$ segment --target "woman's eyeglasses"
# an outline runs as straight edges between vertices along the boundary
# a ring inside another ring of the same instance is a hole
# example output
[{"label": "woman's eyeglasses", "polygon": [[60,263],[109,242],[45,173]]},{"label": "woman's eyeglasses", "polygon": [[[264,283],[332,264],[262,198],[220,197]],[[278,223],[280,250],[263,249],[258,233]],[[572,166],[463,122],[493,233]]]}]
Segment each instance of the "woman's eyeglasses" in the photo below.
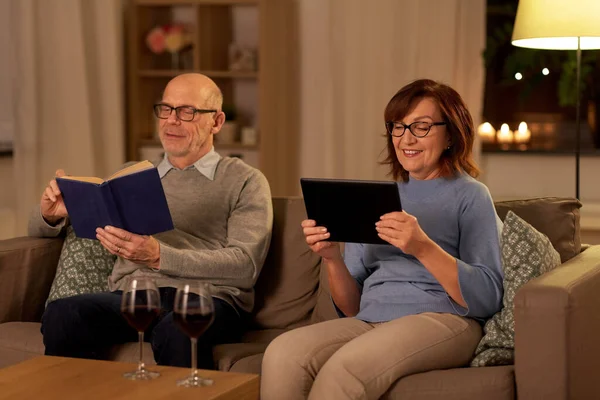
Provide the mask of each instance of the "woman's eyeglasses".
[{"label": "woman's eyeglasses", "polygon": [[422,138],[426,136],[430,131],[433,126],[439,126],[446,125],[446,122],[438,122],[432,123],[424,121],[417,121],[407,125],[401,122],[388,121],[385,125],[386,125],[386,129],[389,134],[394,137],[401,137],[404,135],[406,128],[410,131],[412,135],[418,138]]}]

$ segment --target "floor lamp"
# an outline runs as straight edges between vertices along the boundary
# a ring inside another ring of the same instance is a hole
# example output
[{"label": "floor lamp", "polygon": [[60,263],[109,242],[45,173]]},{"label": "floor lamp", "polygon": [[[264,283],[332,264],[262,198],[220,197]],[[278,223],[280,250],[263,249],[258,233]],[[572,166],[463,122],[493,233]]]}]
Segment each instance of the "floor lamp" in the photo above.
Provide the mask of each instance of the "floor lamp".
[{"label": "floor lamp", "polygon": [[512,37],[512,44],[519,47],[554,50],[577,50],[576,91],[577,95],[576,108],[576,196],[580,200],[580,155],[581,125],[580,94],[581,78],[581,50],[600,49],[600,0],[520,0],[518,6]]}]

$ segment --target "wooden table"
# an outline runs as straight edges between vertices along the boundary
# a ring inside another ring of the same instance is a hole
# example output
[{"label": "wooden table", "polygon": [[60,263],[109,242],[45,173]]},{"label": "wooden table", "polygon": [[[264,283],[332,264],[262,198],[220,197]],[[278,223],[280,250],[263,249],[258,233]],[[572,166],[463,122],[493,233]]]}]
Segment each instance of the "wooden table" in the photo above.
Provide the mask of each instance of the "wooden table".
[{"label": "wooden table", "polygon": [[159,378],[149,381],[131,381],[122,377],[123,373],[133,371],[138,365],[127,363],[44,356],[41,356],[0,370],[0,399],[39,399],[50,400],[81,399],[85,400],[100,399],[121,399],[125,400],[138,399],[175,399],[180,400],[189,399],[220,400],[259,400],[259,375],[200,370],[201,376],[215,380],[212,386],[193,388],[177,387],[176,381],[189,375],[190,369],[173,367],[153,366],[148,369],[162,373]]}]

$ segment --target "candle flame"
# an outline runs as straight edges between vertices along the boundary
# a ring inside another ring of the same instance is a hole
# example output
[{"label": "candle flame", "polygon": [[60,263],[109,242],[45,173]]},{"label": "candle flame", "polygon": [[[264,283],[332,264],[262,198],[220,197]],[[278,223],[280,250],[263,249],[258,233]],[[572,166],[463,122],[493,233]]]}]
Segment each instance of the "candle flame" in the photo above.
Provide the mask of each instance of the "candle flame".
[{"label": "candle flame", "polygon": [[528,127],[526,123],[525,122],[521,122],[519,125],[518,130],[520,133],[525,133],[527,131]]}]

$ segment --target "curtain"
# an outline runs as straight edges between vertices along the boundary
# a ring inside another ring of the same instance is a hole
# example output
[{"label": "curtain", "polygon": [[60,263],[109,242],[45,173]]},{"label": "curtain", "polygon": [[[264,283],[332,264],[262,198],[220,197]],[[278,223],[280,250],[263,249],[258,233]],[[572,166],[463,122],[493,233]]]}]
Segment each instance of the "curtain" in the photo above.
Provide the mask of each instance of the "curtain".
[{"label": "curtain", "polygon": [[[485,44],[485,0],[381,0],[366,2],[362,0],[299,0],[301,48],[301,147],[300,168],[301,176],[363,179],[386,179],[387,168],[377,165],[384,155],[385,144],[383,112],[387,103],[397,90],[414,79],[429,78],[442,81],[456,89],[464,98],[478,126],[483,105],[484,67],[482,55]],[[478,158],[479,146],[477,142],[475,151]]]},{"label": "curtain", "polygon": [[43,189],[54,175],[55,170],[60,168],[73,175],[107,176],[124,162],[124,104],[122,14],[122,0],[12,0],[11,5],[14,63],[12,92],[14,97],[14,172],[17,203],[16,215],[17,235],[25,234],[29,212],[34,205],[39,203]]},{"label": "curtain", "polygon": [[10,51],[12,48],[9,32],[10,14],[10,0],[0,0],[0,51],[4,56],[0,58],[0,152],[4,149],[9,149],[13,136],[13,108],[11,93],[12,77],[10,71]]}]

